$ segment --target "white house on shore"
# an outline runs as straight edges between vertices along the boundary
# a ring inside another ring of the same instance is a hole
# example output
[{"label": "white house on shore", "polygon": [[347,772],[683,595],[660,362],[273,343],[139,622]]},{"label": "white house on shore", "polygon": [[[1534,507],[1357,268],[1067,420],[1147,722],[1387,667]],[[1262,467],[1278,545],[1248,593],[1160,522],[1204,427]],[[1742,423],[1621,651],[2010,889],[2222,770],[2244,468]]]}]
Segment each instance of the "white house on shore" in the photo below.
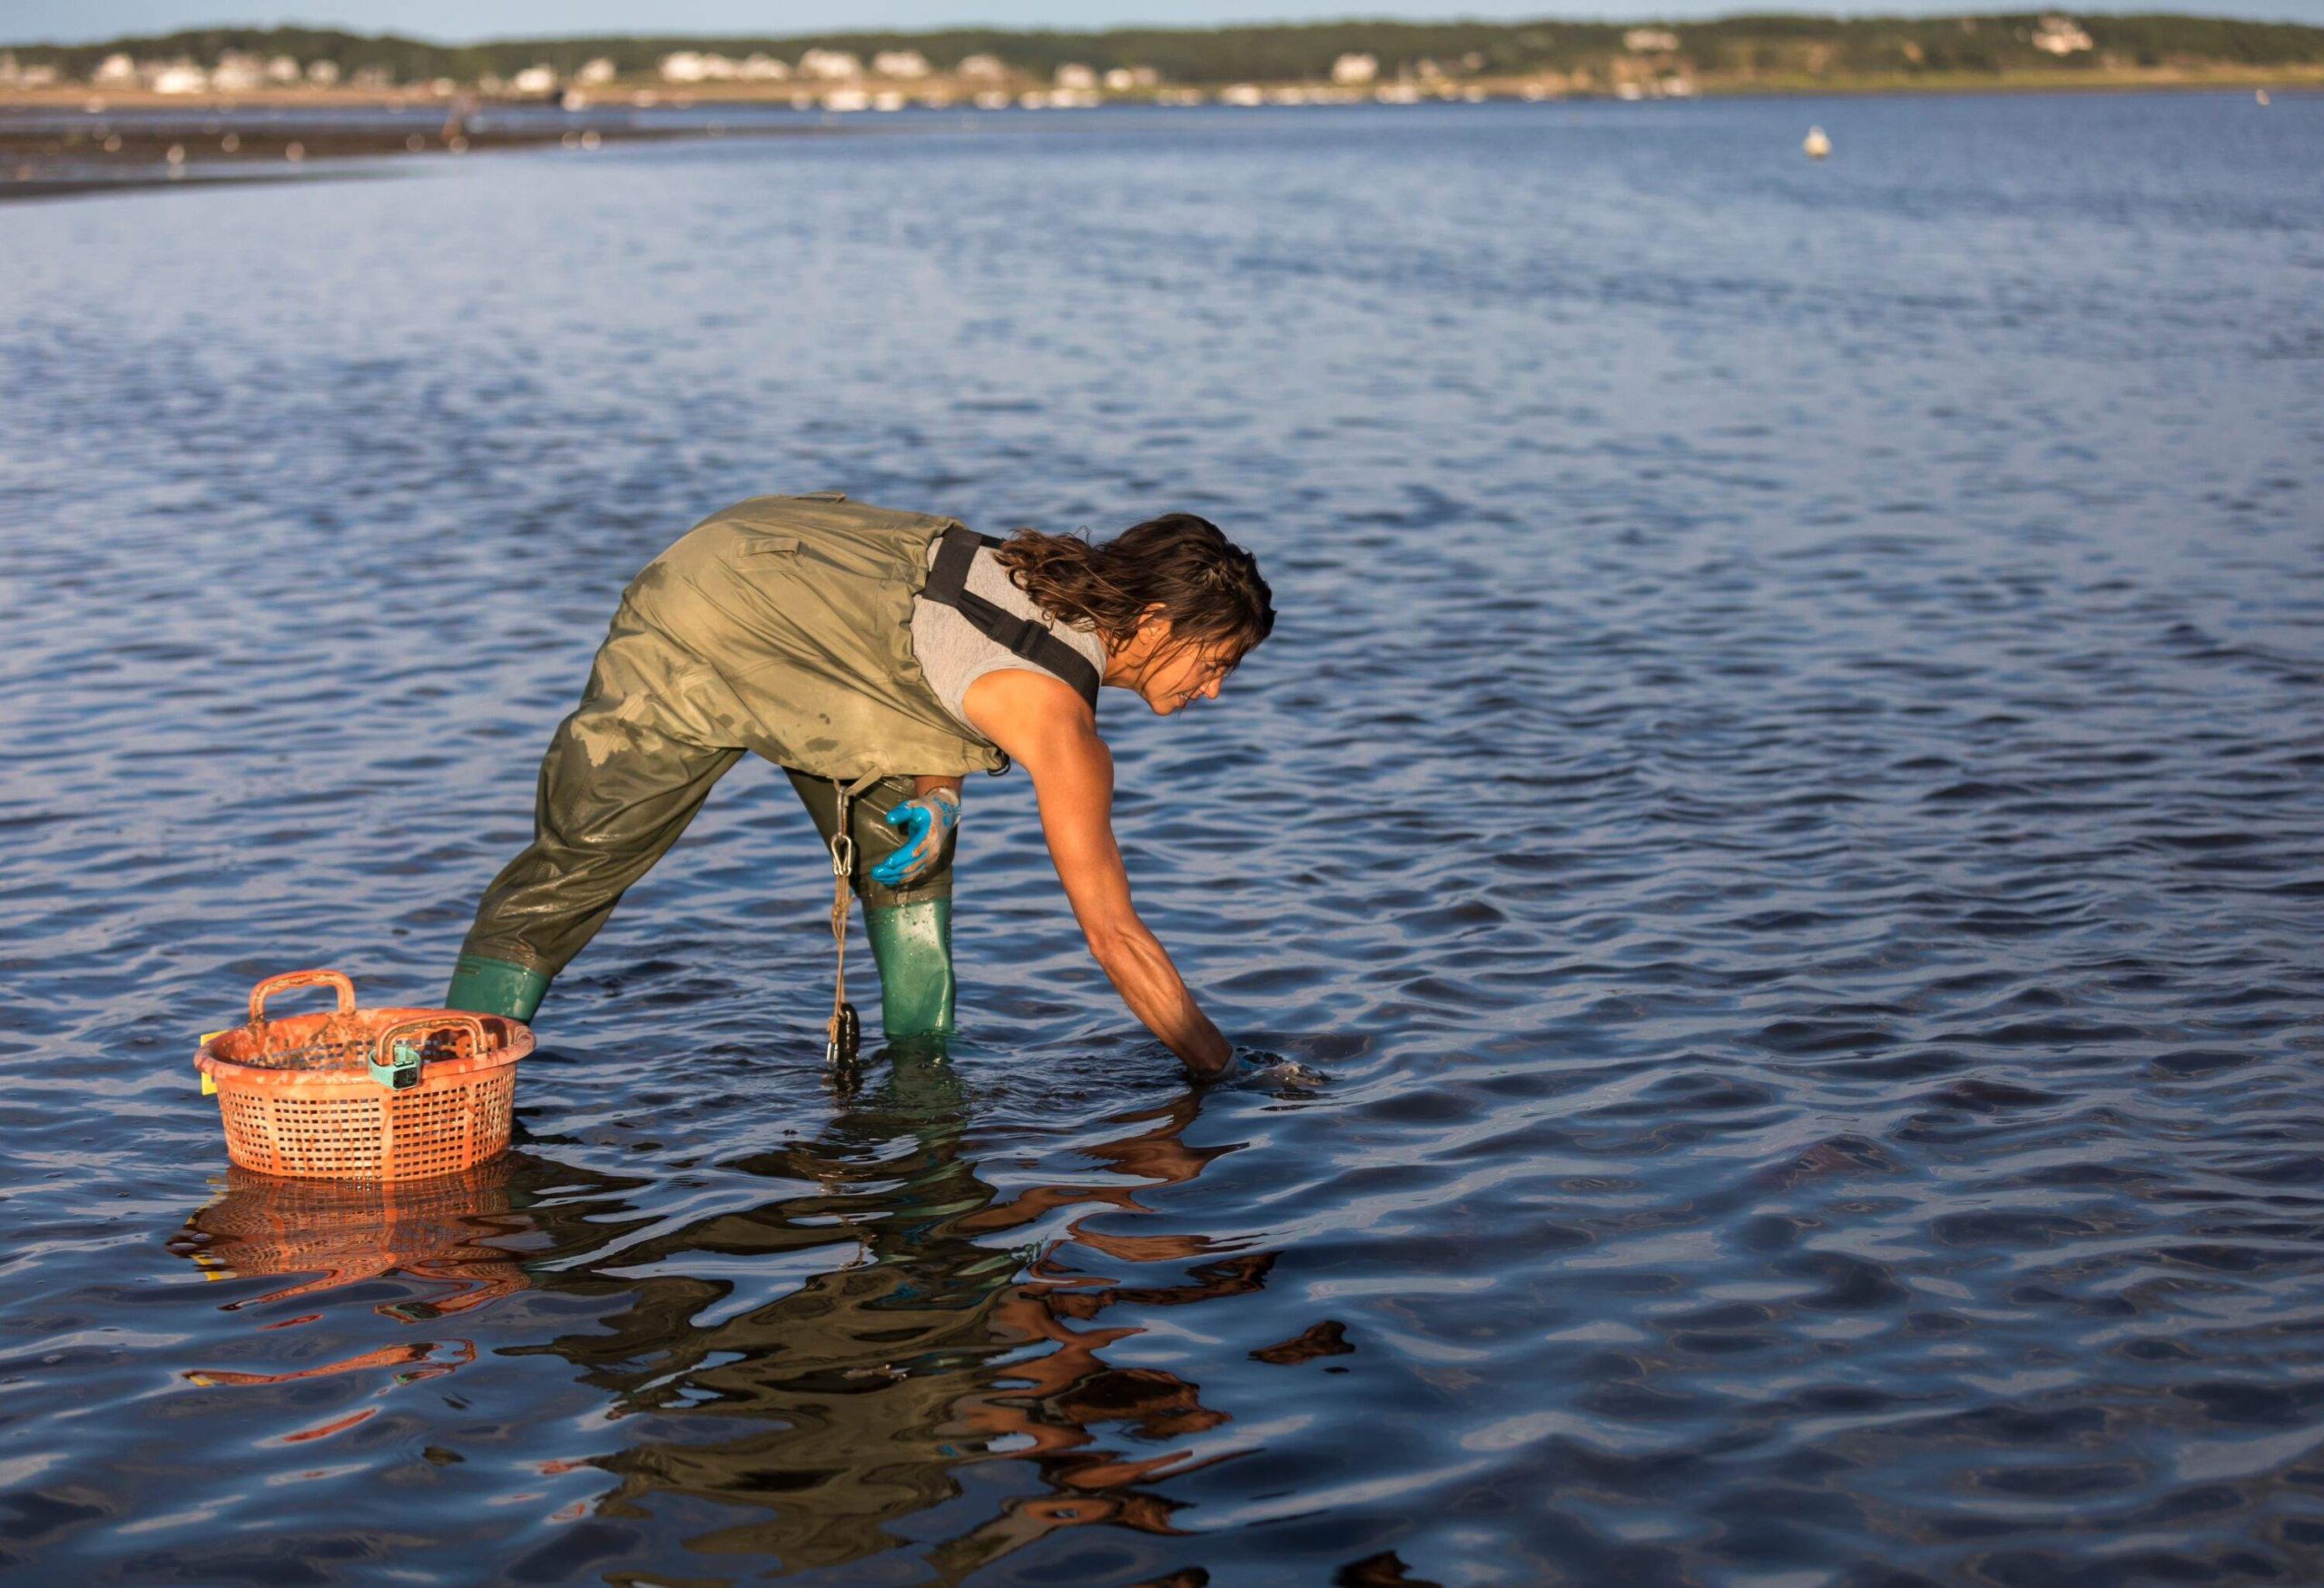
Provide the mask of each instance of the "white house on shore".
[{"label": "white house on shore", "polygon": [[2069,54],[2091,50],[2094,44],[2092,35],[2070,16],[2053,14],[2043,15],[2030,35],[2029,42],[2038,50],[2061,57]]},{"label": "white house on shore", "polygon": [[827,81],[849,81],[863,75],[861,58],[852,52],[812,48],[802,54],[797,68],[803,76]]},{"label": "white house on shore", "polygon": [[211,87],[216,92],[231,94],[245,93],[261,87],[266,80],[266,63],[257,55],[241,52],[227,51],[222,53],[211,74]]},{"label": "white house on shore", "polygon": [[689,51],[678,51],[664,55],[659,64],[659,74],[666,82],[687,84],[733,79],[736,74],[736,64],[727,57],[714,53]]}]

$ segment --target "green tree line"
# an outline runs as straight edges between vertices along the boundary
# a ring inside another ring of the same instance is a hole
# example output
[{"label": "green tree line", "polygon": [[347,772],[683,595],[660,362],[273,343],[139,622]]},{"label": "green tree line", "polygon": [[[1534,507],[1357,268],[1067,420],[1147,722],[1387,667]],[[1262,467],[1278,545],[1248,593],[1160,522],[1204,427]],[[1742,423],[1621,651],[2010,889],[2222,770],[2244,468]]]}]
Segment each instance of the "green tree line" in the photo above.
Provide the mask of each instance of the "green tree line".
[{"label": "green tree line", "polygon": [[347,74],[371,70],[397,82],[507,76],[538,63],[568,74],[591,59],[609,58],[625,75],[652,75],[664,54],[684,49],[740,56],[761,52],[793,62],[811,46],[857,53],[917,49],[940,71],[970,54],[991,54],[1016,70],[1044,79],[1067,62],[1105,68],[1148,66],[1179,84],[1324,80],[1341,54],[1373,54],[1384,78],[1433,68],[1453,76],[1588,69],[1625,52],[1624,36],[1634,26],[1663,27],[1678,37],[1669,60],[1703,73],[1755,75],[1918,74],[2176,65],[2292,66],[2324,64],[2324,27],[2167,15],[2078,16],[2094,47],[2061,57],[2042,53],[2031,41],[2043,12],[1929,18],[1845,18],[1775,15],[1656,24],[1357,21],[1203,29],[1122,29],[1091,32],[956,29],[921,33],[837,33],[784,36],[609,36],[501,40],[454,46],[390,35],[363,35],[318,28],[207,28],[71,45],[25,44],[8,46],[22,65],[55,64],[68,77],[85,78],[105,56],[120,52],[141,61],[186,59],[211,66],[226,52],[333,60]]}]

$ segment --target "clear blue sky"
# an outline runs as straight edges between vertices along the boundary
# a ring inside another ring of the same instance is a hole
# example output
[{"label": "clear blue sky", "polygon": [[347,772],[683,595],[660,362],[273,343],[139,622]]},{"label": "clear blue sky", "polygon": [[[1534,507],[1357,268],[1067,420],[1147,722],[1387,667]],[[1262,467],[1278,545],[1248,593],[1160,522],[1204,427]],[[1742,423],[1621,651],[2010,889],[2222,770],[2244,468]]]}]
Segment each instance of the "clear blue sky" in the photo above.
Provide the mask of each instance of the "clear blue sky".
[{"label": "clear blue sky", "polygon": [[[1332,18],[1357,15],[1413,18],[1567,16],[1661,19],[1783,10],[1883,14],[2031,9],[2039,0],[1898,0],[1843,7],[1773,0],[1574,0],[1570,4],[1510,5],[1489,0],[1393,0],[1372,5],[1338,0],[310,0],[286,5],[251,0],[0,0],[0,37],[14,42],[79,42],[197,25],[297,22],[367,32],[396,32],[445,41],[602,33],[716,33],[787,35],[844,29],[921,29],[965,25],[1085,28],[1127,24],[1196,26],[1223,23]],[[2324,23],[2324,0],[2105,0],[2102,5],[2060,5],[2068,11],[2164,11]]]}]

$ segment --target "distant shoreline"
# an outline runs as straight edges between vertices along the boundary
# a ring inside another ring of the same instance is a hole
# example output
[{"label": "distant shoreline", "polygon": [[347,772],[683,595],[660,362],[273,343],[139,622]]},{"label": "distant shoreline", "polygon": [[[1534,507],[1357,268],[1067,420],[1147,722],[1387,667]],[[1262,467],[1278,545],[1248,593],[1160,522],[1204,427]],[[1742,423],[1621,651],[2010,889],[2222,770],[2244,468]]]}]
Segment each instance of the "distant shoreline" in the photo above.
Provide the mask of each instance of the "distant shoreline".
[{"label": "distant shoreline", "polygon": [[[714,117],[721,109],[748,111],[794,106],[787,93],[607,95],[571,111],[537,100],[455,98],[355,88],[231,94],[93,94],[62,88],[0,97],[0,202],[173,187],[214,186],[348,176],[350,163],[559,147],[585,151],[619,143],[836,135],[900,125],[878,110],[836,112],[803,107],[796,123],[726,127],[717,124],[639,125],[633,113],[641,108]],[[2101,75],[2087,72],[1932,79],[1855,78],[1702,84],[1687,94],[1640,95],[1644,100],[1954,97],[2036,94],[2324,92],[2324,67],[2304,72],[2234,71]],[[1625,103],[1617,93],[1527,94],[1472,84],[1465,93],[1387,105],[1370,98],[1324,101],[1321,108],[1424,109],[1431,104]],[[373,124],[348,124],[348,113],[384,113],[388,119]],[[1046,111],[1041,121],[1068,127],[1069,112]],[[1265,103],[1261,108],[1314,107],[1307,100]],[[955,104],[944,108],[969,117],[991,113]],[[1117,100],[1114,109],[1154,103]]]},{"label": "distant shoreline", "polygon": [[[2090,91],[2230,91],[2240,87],[2324,92],[2324,65],[2211,65],[2208,67],[2142,67],[2117,72],[1852,72],[1848,74],[1750,74],[1750,78],[1709,74],[1689,78],[1685,91],[1623,93],[1616,86],[1541,91],[1528,79],[1483,79],[1403,100],[1388,100],[1374,93],[1331,93],[1310,83],[1252,84],[1265,107],[1348,107],[1352,104],[1478,104],[1502,100],[1554,103],[1625,100],[1728,100],[1781,95],[1927,95],[1931,93],[2086,93]],[[92,88],[84,84],[59,84],[44,88],[0,88],[0,117],[10,112],[235,112],[239,109],[306,109],[310,113],[375,108],[379,112],[446,112],[459,104],[478,109],[556,109],[556,98],[495,93],[431,93],[422,88],[264,88],[242,93],[157,93],[150,88]],[[955,92],[923,99],[906,94],[898,104],[831,104],[783,84],[724,84],[716,91],[676,91],[623,84],[576,100],[576,112],[625,112],[630,109],[709,109],[779,105],[866,120],[891,109],[1095,109],[1157,104],[1177,107],[1245,104],[1215,92],[1197,99],[1111,94],[1102,104],[979,104]]]},{"label": "distant shoreline", "polygon": [[[1683,94],[1640,89],[1638,98],[1716,98],[1831,95],[1846,96],[2154,90],[2324,89],[2324,64],[2312,65],[2170,67],[2004,73],[1703,75],[1693,77]],[[462,102],[487,109],[551,109],[559,102],[553,96],[432,92],[424,88],[310,87],[232,93],[172,94],[65,84],[32,89],[0,87],[0,116],[13,111],[122,110],[227,112],[254,110],[440,110]],[[1502,101],[1613,101],[1631,98],[1614,85],[1540,92],[1525,78],[1486,78],[1404,99],[1388,101],[1374,92],[1334,94],[1312,84],[1292,82],[1251,84],[1268,106],[1343,106],[1377,103],[1401,105]],[[784,84],[739,84],[676,93],[665,86],[618,84],[580,99],[579,107],[609,113],[638,108],[714,110],[723,105],[756,107],[779,104],[853,117],[877,115],[885,107],[824,104]],[[960,110],[1016,108],[1063,110],[1100,108],[1095,104],[1008,106],[975,104],[963,94],[948,94],[925,100],[911,96],[894,108]],[[1240,104],[1212,93],[1200,100],[1119,94],[1102,102],[1108,106]]]}]

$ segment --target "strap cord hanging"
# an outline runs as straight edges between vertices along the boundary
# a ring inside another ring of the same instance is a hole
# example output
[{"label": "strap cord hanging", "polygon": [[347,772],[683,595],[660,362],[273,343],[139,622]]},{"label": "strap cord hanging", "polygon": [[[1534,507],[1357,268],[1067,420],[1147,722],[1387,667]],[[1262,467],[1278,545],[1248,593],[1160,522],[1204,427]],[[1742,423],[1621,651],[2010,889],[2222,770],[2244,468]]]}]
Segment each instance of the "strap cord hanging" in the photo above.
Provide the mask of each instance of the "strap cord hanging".
[{"label": "strap cord hanging", "polygon": [[831,919],[836,951],[834,1001],[827,1029],[826,1062],[832,1064],[853,1061],[860,1050],[860,1017],[846,997],[846,958],[855,848],[852,832],[852,804],[857,796],[881,778],[877,772],[863,774],[850,784],[832,779],[836,795],[836,822],[830,846],[834,879],[834,893]]}]

